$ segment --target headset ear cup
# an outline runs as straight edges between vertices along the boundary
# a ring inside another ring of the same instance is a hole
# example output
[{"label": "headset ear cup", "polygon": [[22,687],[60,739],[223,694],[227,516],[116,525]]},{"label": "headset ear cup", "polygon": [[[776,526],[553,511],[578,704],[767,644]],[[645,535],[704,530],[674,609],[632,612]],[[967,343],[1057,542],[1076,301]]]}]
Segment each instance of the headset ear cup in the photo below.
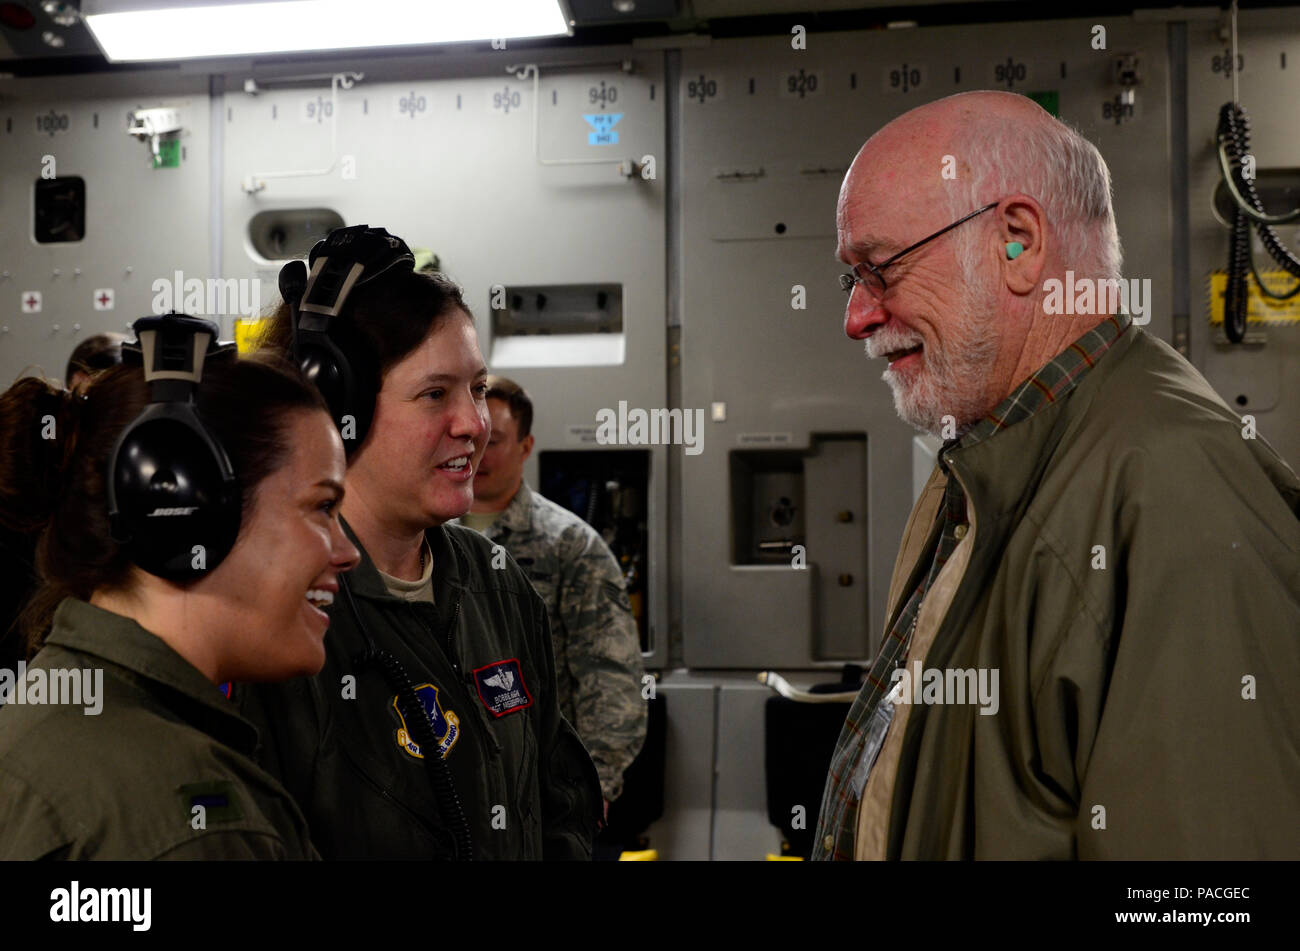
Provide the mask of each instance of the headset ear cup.
[{"label": "headset ear cup", "polygon": [[350,372],[346,360],[323,334],[314,333],[304,336],[298,347],[299,368],[306,380],[320,392],[336,425],[341,427],[345,416],[350,412],[351,397]]},{"label": "headset ear cup", "polygon": [[153,404],[122,433],[111,458],[109,477],[112,481],[110,521],[114,535],[131,561],[152,575],[179,582],[194,580],[210,572],[228,555],[239,533],[242,503],[238,484],[223,449],[188,404]]},{"label": "headset ear cup", "polygon": [[[351,361],[356,396],[355,401],[357,424],[357,434],[354,447],[358,449],[365,441],[372,426],[375,413],[378,393],[381,387],[381,380],[377,365],[363,355]],[[367,352],[364,347],[358,347],[357,354],[363,354]]]},{"label": "headset ear cup", "polygon": [[327,405],[331,417],[342,435],[346,452],[350,455],[363,442],[373,411],[373,402],[366,403],[362,398],[353,364],[344,353],[330,338],[314,332],[309,339],[300,344],[300,368],[305,378],[319,390]]},{"label": "headset ear cup", "polygon": [[325,399],[331,415],[344,438],[345,451],[349,456],[359,448],[365,440],[373,420],[380,379],[374,361],[360,355],[367,353],[368,344],[354,331],[345,325],[336,324],[329,336],[317,333],[305,335],[300,344],[300,367],[305,377],[319,389]]}]

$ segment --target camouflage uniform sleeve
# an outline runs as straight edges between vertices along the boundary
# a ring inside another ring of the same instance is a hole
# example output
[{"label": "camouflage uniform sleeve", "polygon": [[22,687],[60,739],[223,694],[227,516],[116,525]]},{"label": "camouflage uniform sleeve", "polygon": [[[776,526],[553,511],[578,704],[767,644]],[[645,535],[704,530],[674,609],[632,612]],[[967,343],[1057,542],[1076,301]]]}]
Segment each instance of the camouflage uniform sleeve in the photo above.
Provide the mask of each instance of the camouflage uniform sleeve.
[{"label": "camouflage uniform sleeve", "polygon": [[558,611],[565,630],[567,660],[573,684],[574,726],[586,746],[597,769],[604,798],[612,802],[622,793],[623,773],[639,753],[645,739],[648,706],[641,694],[644,671],[641,660],[638,630],[618,564],[601,536],[590,530],[573,538],[570,556],[565,559]]}]

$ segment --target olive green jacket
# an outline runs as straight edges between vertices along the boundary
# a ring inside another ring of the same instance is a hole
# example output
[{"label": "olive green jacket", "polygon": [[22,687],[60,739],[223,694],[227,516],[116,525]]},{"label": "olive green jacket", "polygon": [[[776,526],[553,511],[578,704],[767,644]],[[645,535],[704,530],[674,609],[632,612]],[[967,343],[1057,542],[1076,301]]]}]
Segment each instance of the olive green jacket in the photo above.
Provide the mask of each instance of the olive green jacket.
[{"label": "olive green jacket", "polygon": [[[253,761],[257,734],[213,684],[157,637],[129,619],[69,597],[59,607],[45,645],[27,668],[23,688],[13,685],[13,700],[0,708],[0,859],[317,859],[309,841],[304,818],[285,790]],[[62,682],[58,699],[78,702],[50,703],[53,683]],[[72,690],[73,674],[81,690]]]},{"label": "olive green jacket", "polygon": [[[887,858],[1139,859],[1300,858],[1300,479],[1262,438],[1244,438],[1245,424],[1173,348],[1133,327],[1065,399],[975,445],[946,452],[944,462],[966,491],[974,546],[925,660],[925,668],[999,670],[1000,707],[988,716],[975,704],[915,705],[906,724],[888,823]],[[895,572],[890,622],[914,584],[922,545],[906,543]],[[938,468],[918,508],[943,485]]]},{"label": "olive green jacket", "polygon": [[339,591],[330,610],[326,665],[318,676],[277,685],[238,686],[236,697],[265,738],[265,764],[303,804],[315,843],[326,859],[444,859],[452,854],[449,820],[441,813],[425,757],[397,705],[396,690],[377,662],[366,659],[370,643],[399,660],[427,711],[471,830],[475,859],[588,859],[602,805],[595,767],[572,726],[560,714],[547,609],[514,561],[475,530],[443,525],[426,532],[433,558],[434,604],[393,597],[364,549],[361,564],[346,577],[366,632],[361,631],[344,589]]},{"label": "olive green jacket", "polygon": [[562,714],[577,729],[597,769],[604,798],[612,802],[622,793],[623,775],[643,746],[648,722],[648,704],[642,695],[644,674],[638,631],[619,564],[598,532],[572,512],[532,491],[523,481],[517,494],[483,535],[508,549],[546,604],[556,662],[559,701]]}]

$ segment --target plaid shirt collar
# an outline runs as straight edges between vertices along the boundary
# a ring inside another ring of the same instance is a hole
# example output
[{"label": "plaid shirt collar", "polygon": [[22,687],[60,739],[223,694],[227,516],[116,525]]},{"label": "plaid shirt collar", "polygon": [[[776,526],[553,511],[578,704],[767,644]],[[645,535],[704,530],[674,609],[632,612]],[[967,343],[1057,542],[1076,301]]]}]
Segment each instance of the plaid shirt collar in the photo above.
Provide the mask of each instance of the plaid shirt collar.
[{"label": "plaid shirt collar", "polygon": [[943,457],[948,450],[972,446],[1008,427],[1029,417],[1044,406],[1058,401],[1069,393],[1133,322],[1130,315],[1121,313],[1106,318],[1077,339],[1061,353],[1028,378],[997,406],[962,436],[944,443],[938,455],[939,463],[945,474],[949,471]]}]

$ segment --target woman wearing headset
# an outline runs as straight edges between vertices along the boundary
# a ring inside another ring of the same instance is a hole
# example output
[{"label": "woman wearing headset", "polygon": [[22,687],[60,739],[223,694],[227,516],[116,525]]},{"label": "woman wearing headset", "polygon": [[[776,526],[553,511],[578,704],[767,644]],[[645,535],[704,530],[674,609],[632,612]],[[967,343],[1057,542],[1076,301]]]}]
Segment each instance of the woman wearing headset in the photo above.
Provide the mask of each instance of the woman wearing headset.
[{"label": "woman wearing headset", "polygon": [[[195,412],[215,446],[189,429],[147,434],[142,414],[170,398],[186,405],[194,387],[173,379],[147,384],[139,361],[102,372],[84,394],[52,388],[41,379],[23,378],[0,396],[0,519],[11,531],[39,533],[37,564],[43,583],[23,617],[35,657],[17,670],[0,673],[0,859],[315,859],[302,814],[282,787],[252,760],[256,734],[217,685],[233,680],[283,679],[320,670],[328,618],[321,609],[358,556],[337,522],[345,462],[340,440],[317,393],[283,362],[213,353],[202,366],[203,338],[196,340],[194,319],[145,318],[157,343],[199,360]],[[205,485],[206,497],[185,498],[188,485]],[[143,495],[132,495],[132,479],[147,485]],[[213,478],[223,452],[230,465]]]},{"label": "woman wearing headset", "polygon": [[477,532],[444,524],[470,510],[473,474],[487,440],[486,371],[469,311],[457,286],[438,275],[415,273],[407,245],[384,231],[360,226],[337,230],[311,252],[312,276],[290,264],[280,278],[286,301],[271,324],[266,345],[295,355],[308,377],[322,387],[349,452],[343,519],[363,558],[332,606],[326,666],[315,679],[242,692],[245,709],[263,733],[270,767],[301,803],[324,858],[497,859],[588,858],[602,804],[595,770],[576,733],[558,712],[550,631],[544,604],[514,561]]}]

